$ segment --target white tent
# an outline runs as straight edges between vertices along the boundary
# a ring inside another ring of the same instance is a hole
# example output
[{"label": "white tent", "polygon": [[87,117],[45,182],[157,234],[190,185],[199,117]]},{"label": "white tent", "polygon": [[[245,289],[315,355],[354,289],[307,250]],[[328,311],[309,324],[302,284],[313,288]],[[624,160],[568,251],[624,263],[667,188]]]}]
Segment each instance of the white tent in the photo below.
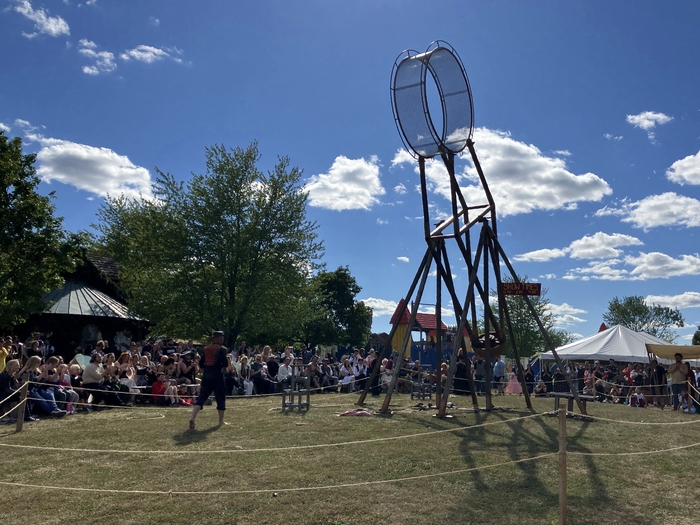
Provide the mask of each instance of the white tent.
[{"label": "white tent", "polygon": [[[646,344],[655,345],[668,345],[668,342],[643,332],[636,332],[620,325],[617,325],[608,329],[556,349],[558,356],[563,360],[579,361],[592,360],[608,361],[610,359],[624,363],[632,362],[637,363],[648,363],[649,361]],[[541,359],[554,360],[552,352],[541,353]]]}]

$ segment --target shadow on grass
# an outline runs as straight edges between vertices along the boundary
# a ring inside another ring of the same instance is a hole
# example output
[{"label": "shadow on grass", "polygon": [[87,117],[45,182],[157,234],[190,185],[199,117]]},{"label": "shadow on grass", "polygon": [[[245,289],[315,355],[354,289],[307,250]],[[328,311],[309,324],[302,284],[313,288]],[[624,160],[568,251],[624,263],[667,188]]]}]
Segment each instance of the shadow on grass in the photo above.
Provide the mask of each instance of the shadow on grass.
[{"label": "shadow on grass", "polygon": [[173,438],[177,446],[186,446],[194,443],[198,443],[206,440],[211,433],[222,429],[217,423],[210,427],[205,429],[196,429],[192,430],[188,429],[173,436]]}]

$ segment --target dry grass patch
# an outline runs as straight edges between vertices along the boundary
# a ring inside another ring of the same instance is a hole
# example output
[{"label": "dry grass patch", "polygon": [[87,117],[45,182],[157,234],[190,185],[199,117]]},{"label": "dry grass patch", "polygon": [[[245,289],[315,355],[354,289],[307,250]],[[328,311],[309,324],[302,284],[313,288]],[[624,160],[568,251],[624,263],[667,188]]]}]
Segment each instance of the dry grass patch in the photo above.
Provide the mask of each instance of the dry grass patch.
[{"label": "dry grass patch", "polygon": [[[24,433],[14,434],[10,427],[0,427],[0,443],[85,451],[23,449],[0,446],[3,457],[0,481],[61,488],[43,489],[5,485],[0,503],[0,519],[3,524],[46,523],[154,523],[172,520],[216,524],[424,524],[443,523],[552,524],[558,521],[558,472],[556,455],[526,462],[522,460],[557,452],[558,432],[556,418],[545,416],[530,418],[521,397],[493,398],[499,409],[490,412],[455,409],[451,420],[436,420],[432,412],[414,411],[407,396],[395,396],[392,417],[336,417],[335,413],[353,408],[354,396],[317,395],[309,412],[281,412],[279,398],[230,400],[227,418],[231,425],[220,430],[216,425],[216,411],[209,407],[199,415],[197,431],[187,430],[188,410],[184,408],[112,410],[26,425]],[[611,452],[620,456],[569,455],[569,524],[612,524],[698,523],[694,513],[699,447],[652,455],[626,454],[688,445],[699,441],[700,417],[657,410],[598,404],[589,406],[590,415],[628,422],[662,422],[664,426],[646,426],[596,420],[568,420],[568,451],[586,454]],[[535,399],[535,413],[551,410],[551,400]],[[70,487],[146,493],[78,492]],[[454,398],[456,405],[468,408],[467,398]],[[368,408],[377,409],[381,400],[371,400]],[[208,494],[171,494],[167,492],[208,492]]]}]

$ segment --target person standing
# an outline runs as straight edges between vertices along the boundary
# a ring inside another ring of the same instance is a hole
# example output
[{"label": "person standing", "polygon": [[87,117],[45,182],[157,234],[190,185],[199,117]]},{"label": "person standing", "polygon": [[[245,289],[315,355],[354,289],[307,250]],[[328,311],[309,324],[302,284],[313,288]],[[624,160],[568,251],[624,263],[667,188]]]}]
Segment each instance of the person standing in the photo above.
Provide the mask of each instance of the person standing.
[{"label": "person standing", "polygon": [[683,356],[679,353],[674,354],[675,362],[668,367],[668,372],[671,376],[671,380],[673,411],[677,411],[680,403],[680,394],[686,387],[686,379],[689,369],[688,364],[682,362]]},{"label": "person standing", "polygon": [[506,367],[504,362],[500,356],[499,356],[493,366],[493,385],[497,390],[498,395],[504,395],[504,386],[503,382],[505,377]]},{"label": "person standing", "polygon": [[204,349],[203,356],[201,363],[203,367],[203,373],[199,396],[195,403],[189,422],[189,428],[194,429],[197,415],[203,408],[205,402],[213,392],[216,400],[219,419],[219,427],[229,424],[224,421],[225,405],[225,381],[224,374],[225,370],[228,366],[227,349],[223,346],[224,336],[224,331],[215,331],[212,335],[212,343]]}]

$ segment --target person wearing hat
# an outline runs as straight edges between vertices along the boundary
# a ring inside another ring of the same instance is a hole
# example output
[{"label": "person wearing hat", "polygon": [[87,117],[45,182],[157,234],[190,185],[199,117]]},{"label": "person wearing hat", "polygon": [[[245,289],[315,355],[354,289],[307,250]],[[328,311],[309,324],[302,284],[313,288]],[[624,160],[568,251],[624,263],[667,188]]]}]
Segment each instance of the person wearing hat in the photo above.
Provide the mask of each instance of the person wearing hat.
[{"label": "person wearing hat", "polygon": [[219,418],[219,426],[223,426],[229,424],[224,421],[225,405],[225,385],[224,372],[228,365],[227,355],[228,351],[223,345],[224,335],[223,331],[217,331],[212,334],[212,343],[204,349],[203,357],[200,362],[203,367],[203,374],[201,384],[200,394],[194,405],[189,424],[189,429],[194,429],[197,415],[203,408],[205,402],[213,392],[215,396]]}]

